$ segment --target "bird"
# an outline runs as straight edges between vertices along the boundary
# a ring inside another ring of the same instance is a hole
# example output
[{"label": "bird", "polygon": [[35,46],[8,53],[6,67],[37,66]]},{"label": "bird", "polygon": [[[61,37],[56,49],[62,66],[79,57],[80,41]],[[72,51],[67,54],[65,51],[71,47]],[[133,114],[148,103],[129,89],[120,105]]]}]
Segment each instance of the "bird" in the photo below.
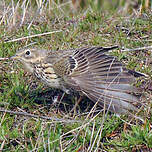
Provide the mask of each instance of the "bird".
[{"label": "bird", "polygon": [[132,84],[135,83],[137,77],[141,77],[145,75],[144,74],[127,69],[125,65],[121,62],[115,56],[109,55],[109,52],[113,50],[118,48],[118,46],[103,47],[97,46],[91,47],[84,47],[75,49],[59,50],[48,50],[36,48],[24,48],[17,51],[15,55],[10,58],[12,60],[17,60],[21,62],[25,70],[31,73],[48,86],[52,88],[59,89],[63,90],[65,93],[70,94],[70,90],[74,90],[86,96],[101,107],[118,114],[126,114],[132,111],[138,111],[138,108],[142,106],[141,97],[141,90]]}]

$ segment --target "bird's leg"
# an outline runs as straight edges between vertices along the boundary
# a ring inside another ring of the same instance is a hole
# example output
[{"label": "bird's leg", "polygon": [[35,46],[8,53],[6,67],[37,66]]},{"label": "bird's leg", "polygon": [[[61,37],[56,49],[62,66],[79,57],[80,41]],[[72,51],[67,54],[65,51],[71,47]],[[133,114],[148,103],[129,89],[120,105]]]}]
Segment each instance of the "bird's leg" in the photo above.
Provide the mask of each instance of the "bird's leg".
[{"label": "bird's leg", "polygon": [[62,85],[61,90],[65,92],[63,93],[70,94],[70,90],[63,86]]}]

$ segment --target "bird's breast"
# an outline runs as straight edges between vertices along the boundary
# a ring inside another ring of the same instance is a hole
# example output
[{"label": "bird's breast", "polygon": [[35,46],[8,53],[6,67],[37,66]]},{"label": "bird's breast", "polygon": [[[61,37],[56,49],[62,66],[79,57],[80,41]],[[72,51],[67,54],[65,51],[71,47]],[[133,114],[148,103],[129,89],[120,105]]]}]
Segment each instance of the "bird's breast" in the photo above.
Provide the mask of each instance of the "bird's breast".
[{"label": "bird's breast", "polygon": [[49,87],[56,88],[60,88],[60,84],[61,78],[58,77],[54,71],[53,67],[49,64],[40,64],[36,66],[35,69],[35,73],[34,71],[35,76],[39,79],[44,83],[48,85]]}]

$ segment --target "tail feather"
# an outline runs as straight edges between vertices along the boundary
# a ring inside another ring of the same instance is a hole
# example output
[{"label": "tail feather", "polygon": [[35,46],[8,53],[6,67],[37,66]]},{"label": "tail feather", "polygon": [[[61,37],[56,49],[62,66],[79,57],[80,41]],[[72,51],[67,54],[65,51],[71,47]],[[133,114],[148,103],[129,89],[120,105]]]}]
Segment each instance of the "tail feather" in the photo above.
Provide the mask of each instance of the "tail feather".
[{"label": "tail feather", "polygon": [[110,95],[109,98],[106,94],[100,95],[102,94],[98,95],[94,92],[85,92],[84,94],[88,96],[88,99],[89,97],[92,101],[97,102],[98,102],[99,105],[106,108],[107,109],[116,113],[126,113],[131,110],[136,111],[137,111],[137,110],[136,106],[133,105],[128,102],[125,101],[118,98],[117,99],[113,98]]}]

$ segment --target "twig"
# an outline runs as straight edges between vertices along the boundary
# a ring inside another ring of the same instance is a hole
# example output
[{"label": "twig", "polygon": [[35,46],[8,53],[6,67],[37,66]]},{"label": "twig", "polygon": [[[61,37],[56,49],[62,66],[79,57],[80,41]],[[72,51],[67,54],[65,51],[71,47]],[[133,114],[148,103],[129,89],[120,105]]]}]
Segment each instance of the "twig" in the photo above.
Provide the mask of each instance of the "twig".
[{"label": "twig", "polygon": [[138,48],[130,49],[121,49],[122,52],[132,51],[136,51],[147,50],[152,50],[152,46],[149,46],[145,47]]},{"label": "twig", "polygon": [[0,62],[1,61],[9,60],[9,58],[0,58]]},{"label": "twig", "polygon": [[1,141],[1,144],[0,151],[2,151],[4,147],[6,140],[5,138],[2,143]]},{"label": "twig", "polygon": [[55,33],[62,32],[62,30],[58,30],[58,31],[47,32],[39,34],[32,35],[28,36],[15,39],[3,42],[5,43],[14,42],[22,40],[31,38],[35,37],[39,37],[45,35],[47,35]]},{"label": "twig", "polygon": [[76,122],[80,122],[81,121],[66,119],[61,119],[53,117],[41,116],[28,113],[24,112],[17,112],[4,109],[0,109],[0,112],[8,113],[11,114],[24,116],[34,118],[42,119],[55,121],[60,122],[72,123]]}]

